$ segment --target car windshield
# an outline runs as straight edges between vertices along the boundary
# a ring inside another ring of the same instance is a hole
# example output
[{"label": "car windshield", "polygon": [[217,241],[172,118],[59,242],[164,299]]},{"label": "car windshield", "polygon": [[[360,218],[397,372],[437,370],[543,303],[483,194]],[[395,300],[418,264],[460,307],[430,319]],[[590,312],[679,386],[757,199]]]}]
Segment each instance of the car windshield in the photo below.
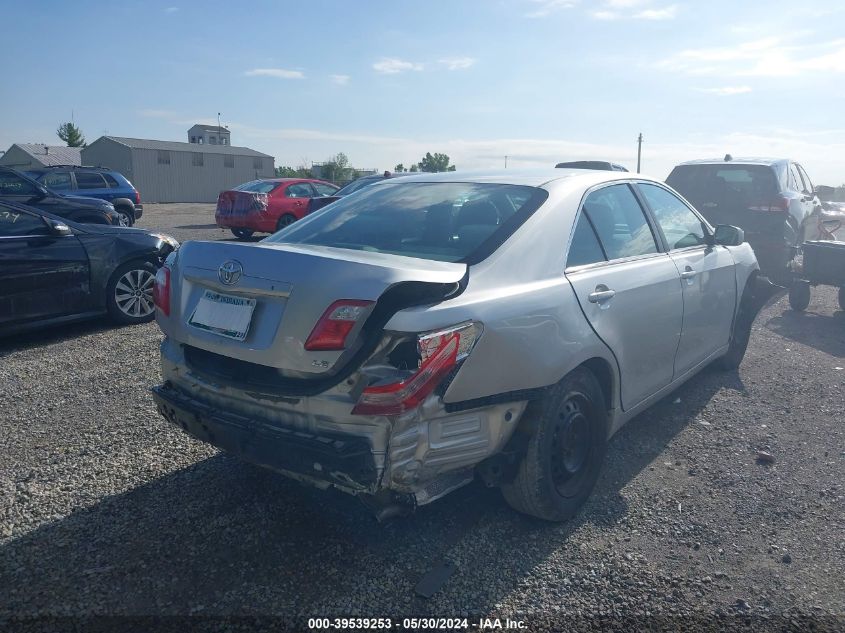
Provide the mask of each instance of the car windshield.
[{"label": "car windshield", "polygon": [[234,188],[234,190],[258,193],[269,193],[279,186],[280,182],[256,180],[256,181],[247,182]]},{"label": "car windshield", "polygon": [[269,243],[304,244],[387,253],[440,261],[475,263],[494,250],[536,210],[549,194],[544,190],[527,186],[469,183],[405,183],[385,184],[340,200],[268,238]]}]

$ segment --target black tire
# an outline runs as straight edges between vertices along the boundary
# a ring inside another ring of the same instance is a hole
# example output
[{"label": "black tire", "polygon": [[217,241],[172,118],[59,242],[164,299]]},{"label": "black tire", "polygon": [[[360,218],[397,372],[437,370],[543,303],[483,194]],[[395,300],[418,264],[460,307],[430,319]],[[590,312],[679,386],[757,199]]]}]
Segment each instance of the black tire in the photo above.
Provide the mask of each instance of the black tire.
[{"label": "black tire", "polygon": [[569,374],[559,383],[549,389],[544,397],[537,403],[537,418],[525,421],[532,426],[526,450],[514,479],[502,485],[503,496],[509,505],[519,512],[550,521],[564,521],[574,516],[589,496],[599,476],[606,449],[608,424],[605,403],[600,385],[593,374],[585,368],[578,368]]},{"label": "black tire", "polygon": [[254,233],[254,231],[250,229],[240,228],[232,228],[231,231],[236,238],[240,240],[244,240],[248,239],[252,237]]},{"label": "black tire", "polygon": [[119,217],[119,225],[121,226],[130,227],[134,225],[135,221],[134,213],[126,208],[124,207],[116,207],[115,210]]},{"label": "black tire", "polygon": [[838,296],[838,302],[841,310],[845,311],[845,286],[839,287]]},{"label": "black tire", "polygon": [[279,218],[277,222],[276,229],[278,231],[294,223],[298,219],[291,214],[284,214]]},{"label": "black tire", "polygon": [[116,322],[122,324],[135,324],[148,322],[153,320],[155,316],[152,293],[152,283],[157,271],[151,263],[139,260],[125,263],[117,268],[111,276],[106,288],[106,304],[110,317]]},{"label": "black tire", "polygon": [[797,280],[790,285],[789,292],[789,303],[791,308],[796,311],[802,311],[806,309],[810,303],[811,293],[810,285],[807,281]]}]

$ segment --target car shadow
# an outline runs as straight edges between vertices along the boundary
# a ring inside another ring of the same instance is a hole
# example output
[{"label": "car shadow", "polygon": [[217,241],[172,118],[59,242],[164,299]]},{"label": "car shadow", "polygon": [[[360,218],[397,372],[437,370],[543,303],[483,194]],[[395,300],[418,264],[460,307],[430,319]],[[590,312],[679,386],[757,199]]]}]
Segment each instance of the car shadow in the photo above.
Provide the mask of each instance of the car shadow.
[{"label": "car shadow", "polygon": [[178,229],[216,229],[217,225],[214,223],[208,224],[195,224],[183,225],[172,227]]},{"label": "car shadow", "polygon": [[112,330],[125,328],[131,331],[132,326],[116,324],[106,316],[102,316],[77,322],[39,327],[38,329],[18,334],[0,337],[0,359],[14,352],[50,345],[81,336],[95,334]]},{"label": "car shadow", "polygon": [[[566,544],[571,535],[588,526],[608,527],[624,520],[629,509],[622,488],[658,457],[720,389],[745,390],[737,374],[705,373],[623,427],[610,443],[605,468],[593,495],[576,518],[564,524],[552,524],[516,514],[504,503],[499,492],[475,482],[410,515],[380,525],[360,502],[346,495],[306,488],[277,475],[220,453],[120,494],[112,495],[5,543],[0,554],[0,617],[90,613],[118,615],[277,615],[285,617],[347,615],[375,616],[368,604],[391,605],[395,613],[481,614],[489,612],[533,570]],[[444,559],[457,565],[453,574],[430,601],[415,595],[414,588],[425,573]],[[456,553],[469,547],[471,560]]]},{"label": "car shadow", "polygon": [[801,311],[786,309],[781,313],[768,319],[765,323],[765,327],[771,331],[783,337],[814,348],[839,358],[845,357],[845,311],[838,310],[832,314],[817,312],[811,310]]}]

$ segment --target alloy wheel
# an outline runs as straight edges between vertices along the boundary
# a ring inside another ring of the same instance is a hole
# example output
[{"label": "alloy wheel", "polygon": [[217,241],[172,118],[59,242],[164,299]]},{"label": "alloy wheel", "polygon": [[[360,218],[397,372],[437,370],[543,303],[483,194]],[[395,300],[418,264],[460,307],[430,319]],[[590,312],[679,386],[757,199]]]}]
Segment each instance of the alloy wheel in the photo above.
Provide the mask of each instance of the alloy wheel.
[{"label": "alloy wheel", "polygon": [[135,319],[147,317],[154,312],[153,294],[154,276],[150,271],[143,269],[134,269],[126,272],[117,282],[114,289],[114,297],[117,307],[127,316]]}]

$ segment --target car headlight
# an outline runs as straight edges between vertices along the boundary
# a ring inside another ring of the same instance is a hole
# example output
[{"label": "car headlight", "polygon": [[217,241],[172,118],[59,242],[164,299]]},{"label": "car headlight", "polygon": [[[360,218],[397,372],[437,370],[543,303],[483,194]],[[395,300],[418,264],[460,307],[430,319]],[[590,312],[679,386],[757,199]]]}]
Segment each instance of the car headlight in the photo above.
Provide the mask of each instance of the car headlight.
[{"label": "car headlight", "polygon": [[176,239],[168,235],[160,233],[152,233],[153,236],[170,245],[174,250],[178,248],[180,244]]}]

